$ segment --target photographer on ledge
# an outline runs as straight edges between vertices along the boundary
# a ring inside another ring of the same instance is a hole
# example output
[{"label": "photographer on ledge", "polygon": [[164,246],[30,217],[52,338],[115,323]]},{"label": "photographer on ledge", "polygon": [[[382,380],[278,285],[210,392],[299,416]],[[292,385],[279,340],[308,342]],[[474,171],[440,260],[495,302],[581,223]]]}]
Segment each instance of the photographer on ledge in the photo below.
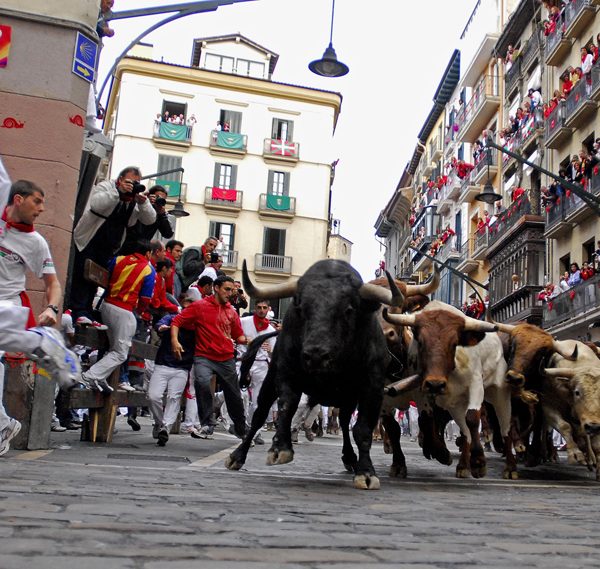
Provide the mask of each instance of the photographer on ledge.
[{"label": "photographer on ledge", "polygon": [[97,286],[84,279],[84,270],[85,262],[88,258],[105,268],[123,245],[127,227],[133,227],[138,221],[144,225],[153,225],[158,214],[145,194],[146,188],[140,183],[141,173],[139,168],[131,166],[121,171],[116,181],[106,180],[94,186],[84,212],[74,230],[73,237],[76,248],[72,272],[69,302],[74,323],[79,325],[105,328],[93,320],[92,306]]},{"label": "photographer on ledge", "polygon": [[174,232],[170,220],[165,208],[167,203],[166,199],[168,194],[167,190],[163,186],[155,185],[148,192],[148,199],[156,213],[156,220],[150,224],[146,224],[139,220],[132,226],[127,227],[126,238],[120,252],[123,255],[131,254],[139,240],[149,240],[149,241],[173,238]]}]

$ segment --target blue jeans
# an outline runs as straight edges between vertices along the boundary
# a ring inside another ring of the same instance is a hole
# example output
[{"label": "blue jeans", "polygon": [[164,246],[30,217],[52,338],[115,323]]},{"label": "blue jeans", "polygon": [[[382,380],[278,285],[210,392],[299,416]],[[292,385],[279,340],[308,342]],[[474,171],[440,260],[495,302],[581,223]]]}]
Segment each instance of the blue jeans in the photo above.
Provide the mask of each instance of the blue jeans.
[{"label": "blue jeans", "polygon": [[243,436],[246,431],[246,423],[243,403],[239,386],[234,358],[221,362],[202,357],[194,357],[194,382],[200,422],[202,426],[214,427],[216,423],[214,412],[214,403],[210,385],[212,374],[216,375],[222,388],[228,412],[234,424],[236,434]]}]

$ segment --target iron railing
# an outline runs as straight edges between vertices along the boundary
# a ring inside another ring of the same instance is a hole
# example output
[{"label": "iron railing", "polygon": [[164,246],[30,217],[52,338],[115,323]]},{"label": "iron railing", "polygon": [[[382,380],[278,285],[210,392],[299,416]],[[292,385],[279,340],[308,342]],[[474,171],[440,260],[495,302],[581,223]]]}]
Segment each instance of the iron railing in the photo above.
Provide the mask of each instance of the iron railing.
[{"label": "iron railing", "polygon": [[515,202],[511,203],[505,211],[497,215],[497,219],[494,224],[490,225],[489,230],[489,247],[506,235],[507,231],[511,228],[525,215],[531,213],[531,205],[528,193],[526,192]]},{"label": "iron railing", "polygon": [[543,324],[544,328],[552,326],[584,314],[593,309],[598,308],[600,301],[600,274],[597,274],[592,277],[564,292],[544,303],[543,310]]},{"label": "iron railing", "polygon": [[259,253],[255,255],[255,270],[258,270],[288,274],[291,274],[292,257],[283,255],[263,254]]}]

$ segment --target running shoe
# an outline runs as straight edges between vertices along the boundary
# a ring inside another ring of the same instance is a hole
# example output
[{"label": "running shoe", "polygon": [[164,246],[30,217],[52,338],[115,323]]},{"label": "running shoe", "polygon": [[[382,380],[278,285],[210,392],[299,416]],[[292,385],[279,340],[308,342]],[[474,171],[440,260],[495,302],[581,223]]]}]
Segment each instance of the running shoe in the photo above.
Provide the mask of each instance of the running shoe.
[{"label": "running shoe", "polygon": [[29,330],[41,336],[40,346],[36,349],[32,355],[32,359],[37,362],[38,366],[45,369],[58,380],[59,386],[63,389],[68,389],[82,382],[81,368],[78,357],[75,353],[68,349],[60,332],[54,328],[48,327],[36,327]]},{"label": "running shoe", "polygon": [[8,425],[0,432],[0,456],[1,456],[7,453],[10,447],[10,441],[20,432],[21,428],[21,423],[15,419],[11,418]]}]

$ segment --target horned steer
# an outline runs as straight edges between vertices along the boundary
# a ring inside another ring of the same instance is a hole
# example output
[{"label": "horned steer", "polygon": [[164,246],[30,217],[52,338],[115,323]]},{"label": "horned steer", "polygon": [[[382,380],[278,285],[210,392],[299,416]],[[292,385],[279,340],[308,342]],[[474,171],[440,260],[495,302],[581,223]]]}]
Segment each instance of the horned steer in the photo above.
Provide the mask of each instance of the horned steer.
[{"label": "horned steer", "polygon": [[497,334],[485,334],[496,330],[495,325],[467,317],[456,308],[438,301],[432,301],[419,313],[398,315],[386,314],[386,318],[395,323],[411,327],[414,333],[414,340],[408,357],[414,361],[412,367],[420,374],[422,381],[421,389],[424,395],[436,405],[449,412],[460,428],[463,438],[460,457],[456,472],[456,477],[466,477],[470,474],[477,478],[486,476],[486,461],[479,435],[480,413],[484,399],[493,405],[499,420],[502,435],[505,443],[506,465],[503,474],[505,478],[517,478],[516,463],[508,435],[510,424],[510,389],[504,380],[506,365],[503,357],[502,346]]},{"label": "horned steer", "polygon": [[[278,398],[279,416],[272,446],[268,451],[267,464],[282,464],[292,461],[294,453],[291,438],[291,421],[303,391],[315,402],[340,408],[340,421],[343,431],[343,462],[347,469],[354,472],[354,486],[363,489],[378,489],[380,485],[370,458],[372,432],[377,422],[382,402],[385,372],[388,362],[385,340],[376,316],[381,302],[391,303],[391,293],[381,287],[363,283],[359,275],[349,264],[342,261],[327,259],[315,263],[298,281],[258,288],[250,282],[245,261],[243,265],[243,285],[251,297],[274,299],[293,296],[293,302],[287,310],[268,372],[258,397],[258,406],[253,416],[251,427],[239,447],[231,453],[225,464],[230,469],[241,469],[254,436],[264,423],[271,405]],[[352,433],[359,452],[357,457],[350,441],[349,426],[351,415],[357,407],[359,414]]]}]

